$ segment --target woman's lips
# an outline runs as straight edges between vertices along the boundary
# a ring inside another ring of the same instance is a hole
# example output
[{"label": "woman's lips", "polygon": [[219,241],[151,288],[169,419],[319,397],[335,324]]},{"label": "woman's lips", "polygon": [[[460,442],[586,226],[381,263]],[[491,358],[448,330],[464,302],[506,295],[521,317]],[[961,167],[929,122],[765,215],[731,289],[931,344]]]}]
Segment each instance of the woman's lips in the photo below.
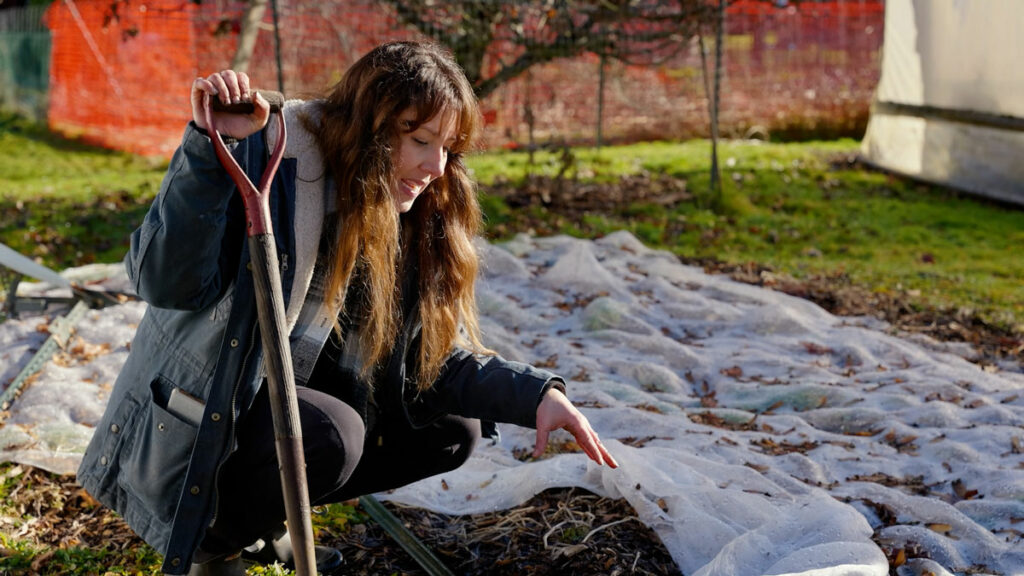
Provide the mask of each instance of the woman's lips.
[{"label": "woman's lips", "polygon": [[402,188],[402,192],[407,196],[414,198],[425,188],[426,184],[421,182],[404,179],[401,180]]}]

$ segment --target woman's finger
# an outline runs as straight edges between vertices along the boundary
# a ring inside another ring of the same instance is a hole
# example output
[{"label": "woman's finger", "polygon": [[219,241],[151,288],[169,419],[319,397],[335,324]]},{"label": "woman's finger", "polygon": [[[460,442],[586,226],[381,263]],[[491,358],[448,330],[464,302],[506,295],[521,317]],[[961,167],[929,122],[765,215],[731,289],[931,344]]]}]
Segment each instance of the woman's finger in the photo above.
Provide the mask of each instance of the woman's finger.
[{"label": "woman's finger", "polygon": [[241,99],[241,94],[239,86],[239,79],[237,74],[234,70],[226,69],[221,72],[220,74],[226,85],[230,99],[229,103],[238,103]]},{"label": "woman's finger", "polygon": [[247,74],[243,72],[238,72],[237,74],[240,97],[242,101],[246,101],[250,100],[251,90],[250,80]]},{"label": "woman's finger", "polygon": [[538,428],[536,432],[536,436],[535,449],[533,455],[534,458],[538,458],[542,456],[546,448],[548,442],[549,432],[546,428]]},{"label": "woman's finger", "polygon": [[599,464],[603,464],[603,458],[594,439],[591,431],[589,425],[580,424],[578,422],[573,425],[567,427],[587,456]]},{"label": "woman's finger", "polygon": [[193,89],[208,93],[215,96],[218,92],[216,87],[208,80],[201,77],[197,77],[193,84]]},{"label": "woman's finger", "polygon": [[591,458],[600,464],[607,464],[612,468],[618,468],[618,463],[603,444],[601,441],[599,436],[588,423],[586,427],[591,443],[593,451],[597,456]]},{"label": "woman's finger", "polygon": [[219,73],[215,73],[208,76],[208,81],[214,86],[216,90],[215,94],[218,96],[222,103],[227,104],[231,104],[231,95],[227,84],[223,76]]},{"label": "woman's finger", "polygon": [[595,431],[594,437],[598,447],[602,454],[605,462],[612,468],[618,468],[618,463],[603,444],[600,440]]},{"label": "woman's finger", "polygon": [[206,94],[215,95],[218,93],[216,86],[207,79],[199,77],[194,80],[191,92],[191,100],[193,115],[193,120],[198,127],[204,130],[208,128],[203,110],[203,100]]}]

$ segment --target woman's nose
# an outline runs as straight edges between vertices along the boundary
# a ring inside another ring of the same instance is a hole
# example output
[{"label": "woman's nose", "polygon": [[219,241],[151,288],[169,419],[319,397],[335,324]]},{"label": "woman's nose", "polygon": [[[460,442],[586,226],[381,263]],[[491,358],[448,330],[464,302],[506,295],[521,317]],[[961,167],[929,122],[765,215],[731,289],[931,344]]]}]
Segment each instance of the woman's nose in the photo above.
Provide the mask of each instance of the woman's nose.
[{"label": "woman's nose", "polygon": [[447,155],[445,149],[440,147],[436,149],[431,149],[422,162],[421,167],[424,170],[434,179],[442,177],[446,165]]}]

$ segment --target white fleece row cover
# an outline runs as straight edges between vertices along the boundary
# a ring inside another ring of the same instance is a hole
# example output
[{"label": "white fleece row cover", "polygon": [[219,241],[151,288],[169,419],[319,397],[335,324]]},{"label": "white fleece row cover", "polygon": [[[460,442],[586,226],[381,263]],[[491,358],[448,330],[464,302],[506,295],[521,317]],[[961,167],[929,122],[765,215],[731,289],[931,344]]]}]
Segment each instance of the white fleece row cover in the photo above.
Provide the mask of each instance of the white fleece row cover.
[{"label": "white fleece row cover", "polygon": [[[482,446],[464,467],[379,497],[450,514],[469,514],[513,508],[547,488],[577,486],[611,498],[625,498],[660,538],[687,576],[784,575],[888,575],[890,567],[881,547],[913,551],[898,574],[1024,573],[1024,375],[1017,364],[984,369],[966,360],[972,349],[894,333],[888,325],[870,318],[835,317],[808,301],[684,266],[672,254],[649,250],[628,233],[619,232],[597,241],[522,236],[501,245],[480,245],[486,266],[478,287],[485,341],[507,358],[545,365],[569,379],[569,398],[581,407],[621,465],[617,471],[595,465],[578,452],[560,453],[535,461],[516,458],[533,450],[534,431],[503,424],[500,444]],[[64,473],[73,472],[102,410],[145,305],[132,303],[90,313],[80,325],[71,352],[48,364],[15,404],[0,432],[0,458]],[[0,382],[9,382],[46,336],[36,330],[41,320],[28,318],[0,324]],[[558,445],[569,437],[560,432],[551,438]]]}]

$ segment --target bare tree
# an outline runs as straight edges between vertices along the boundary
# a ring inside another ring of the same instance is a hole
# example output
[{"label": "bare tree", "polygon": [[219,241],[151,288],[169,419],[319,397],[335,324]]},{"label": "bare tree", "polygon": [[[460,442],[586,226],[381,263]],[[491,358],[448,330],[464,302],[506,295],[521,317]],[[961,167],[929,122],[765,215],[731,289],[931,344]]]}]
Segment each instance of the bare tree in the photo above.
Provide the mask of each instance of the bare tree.
[{"label": "bare tree", "polygon": [[713,18],[715,5],[707,0],[460,0],[448,2],[436,0],[379,0],[382,4],[392,9],[401,22],[450,47],[481,98],[534,65],[587,52],[633,64],[653,64],[667,59],[687,47],[689,39],[698,33],[700,26]]},{"label": "bare tree", "polygon": [[247,72],[253,55],[258,36],[269,0],[251,0],[247,5],[241,17],[241,23],[236,51],[231,63],[231,68],[238,71]]}]

